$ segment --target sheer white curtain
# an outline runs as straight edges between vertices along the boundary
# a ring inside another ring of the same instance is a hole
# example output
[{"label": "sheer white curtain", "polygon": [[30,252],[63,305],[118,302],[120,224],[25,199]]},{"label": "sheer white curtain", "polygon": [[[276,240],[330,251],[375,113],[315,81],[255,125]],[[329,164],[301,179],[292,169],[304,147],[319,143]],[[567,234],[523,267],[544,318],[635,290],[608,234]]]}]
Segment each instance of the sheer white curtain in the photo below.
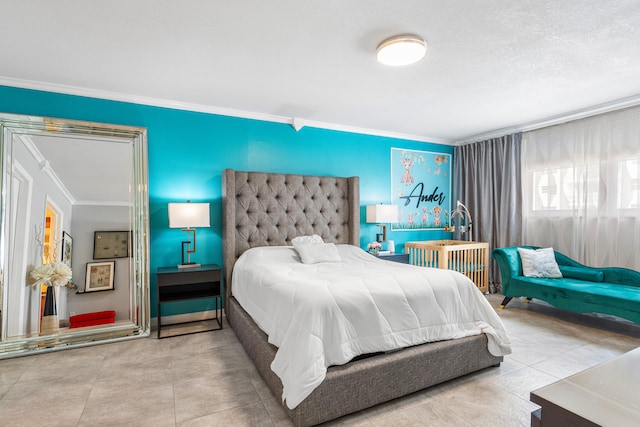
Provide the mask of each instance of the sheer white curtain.
[{"label": "sheer white curtain", "polygon": [[524,244],[550,246],[583,263],[592,266],[617,266],[640,270],[640,107],[634,107],[525,133],[523,141],[523,188]]}]

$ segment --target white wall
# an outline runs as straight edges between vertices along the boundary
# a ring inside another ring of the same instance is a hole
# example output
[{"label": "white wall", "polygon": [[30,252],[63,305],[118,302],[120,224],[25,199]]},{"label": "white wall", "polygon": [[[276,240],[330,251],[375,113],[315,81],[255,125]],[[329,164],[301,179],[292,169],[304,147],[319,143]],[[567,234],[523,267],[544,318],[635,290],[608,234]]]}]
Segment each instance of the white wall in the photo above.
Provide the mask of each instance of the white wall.
[{"label": "white wall", "polygon": [[[73,209],[72,233],[73,243],[72,263],[73,281],[77,286],[79,291],[84,291],[86,272],[86,266],[88,262],[93,262],[94,231],[129,231],[130,217],[129,219],[130,207],[124,206],[97,206],[75,205]],[[130,286],[131,258],[115,258],[115,273],[114,290],[84,293],[77,294],[70,291],[67,300],[67,309],[70,315],[109,310],[116,310],[116,320],[130,320]],[[111,261],[111,259],[101,260],[95,262]]]}]

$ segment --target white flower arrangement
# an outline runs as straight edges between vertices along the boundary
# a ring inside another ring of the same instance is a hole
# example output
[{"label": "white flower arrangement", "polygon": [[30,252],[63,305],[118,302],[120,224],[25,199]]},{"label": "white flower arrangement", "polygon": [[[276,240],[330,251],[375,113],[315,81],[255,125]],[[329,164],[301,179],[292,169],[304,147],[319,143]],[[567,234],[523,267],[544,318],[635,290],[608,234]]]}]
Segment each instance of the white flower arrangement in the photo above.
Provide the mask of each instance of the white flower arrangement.
[{"label": "white flower arrangement", "polygon": [[35,281],[29,285],[34,287],[43,285],[52,286],[65,286],[73,288],[74,286],[71,280],[72,278],[72,270],[67,265],[62,262],[53,262],[39,266],[30,273],[30,277]]}]

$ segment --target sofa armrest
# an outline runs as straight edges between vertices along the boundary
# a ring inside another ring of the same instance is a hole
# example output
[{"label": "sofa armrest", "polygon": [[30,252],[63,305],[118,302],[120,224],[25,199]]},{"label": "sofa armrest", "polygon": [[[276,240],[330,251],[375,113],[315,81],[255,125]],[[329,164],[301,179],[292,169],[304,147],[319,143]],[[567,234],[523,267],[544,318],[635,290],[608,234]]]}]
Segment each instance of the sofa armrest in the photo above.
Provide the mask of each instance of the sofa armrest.
[{"label": "sofa armrest", "polygon": [[507,247],[494,249],[493,256],[497,263],[499,268],[502,281],[502,289],[503,295],[508,290],[510,281],[514,277],[522,275],[522,269],[521,260],[516,246],[512,247]]}]

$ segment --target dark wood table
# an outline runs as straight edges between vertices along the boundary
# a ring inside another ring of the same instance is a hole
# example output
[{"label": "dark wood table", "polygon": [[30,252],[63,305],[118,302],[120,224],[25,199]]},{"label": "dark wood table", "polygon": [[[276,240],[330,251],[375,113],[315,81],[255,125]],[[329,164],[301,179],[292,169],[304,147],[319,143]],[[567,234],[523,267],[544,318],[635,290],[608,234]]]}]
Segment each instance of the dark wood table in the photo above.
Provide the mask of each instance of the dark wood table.
[{"label": "dark wood table", "polygon": [[[222,304],[221,299],[223,295],[222,282],[221,278],[222,276],[221,268],[216,264],[210,264],[197,267],[187,268],[165,267],[158,268],[157,274],[158,306],[158,338],[161,338],[162,318],[161,308],[163,304],[171,303],[181,301],[209,298],[215,300],[215,316],[211,320],[215,319],[218,323],[218,327],[210,330],[222,329]],[[191,322],[180,322],[183,323],[193,323]],[[205,332],[200,330],[196,332]]]}]

